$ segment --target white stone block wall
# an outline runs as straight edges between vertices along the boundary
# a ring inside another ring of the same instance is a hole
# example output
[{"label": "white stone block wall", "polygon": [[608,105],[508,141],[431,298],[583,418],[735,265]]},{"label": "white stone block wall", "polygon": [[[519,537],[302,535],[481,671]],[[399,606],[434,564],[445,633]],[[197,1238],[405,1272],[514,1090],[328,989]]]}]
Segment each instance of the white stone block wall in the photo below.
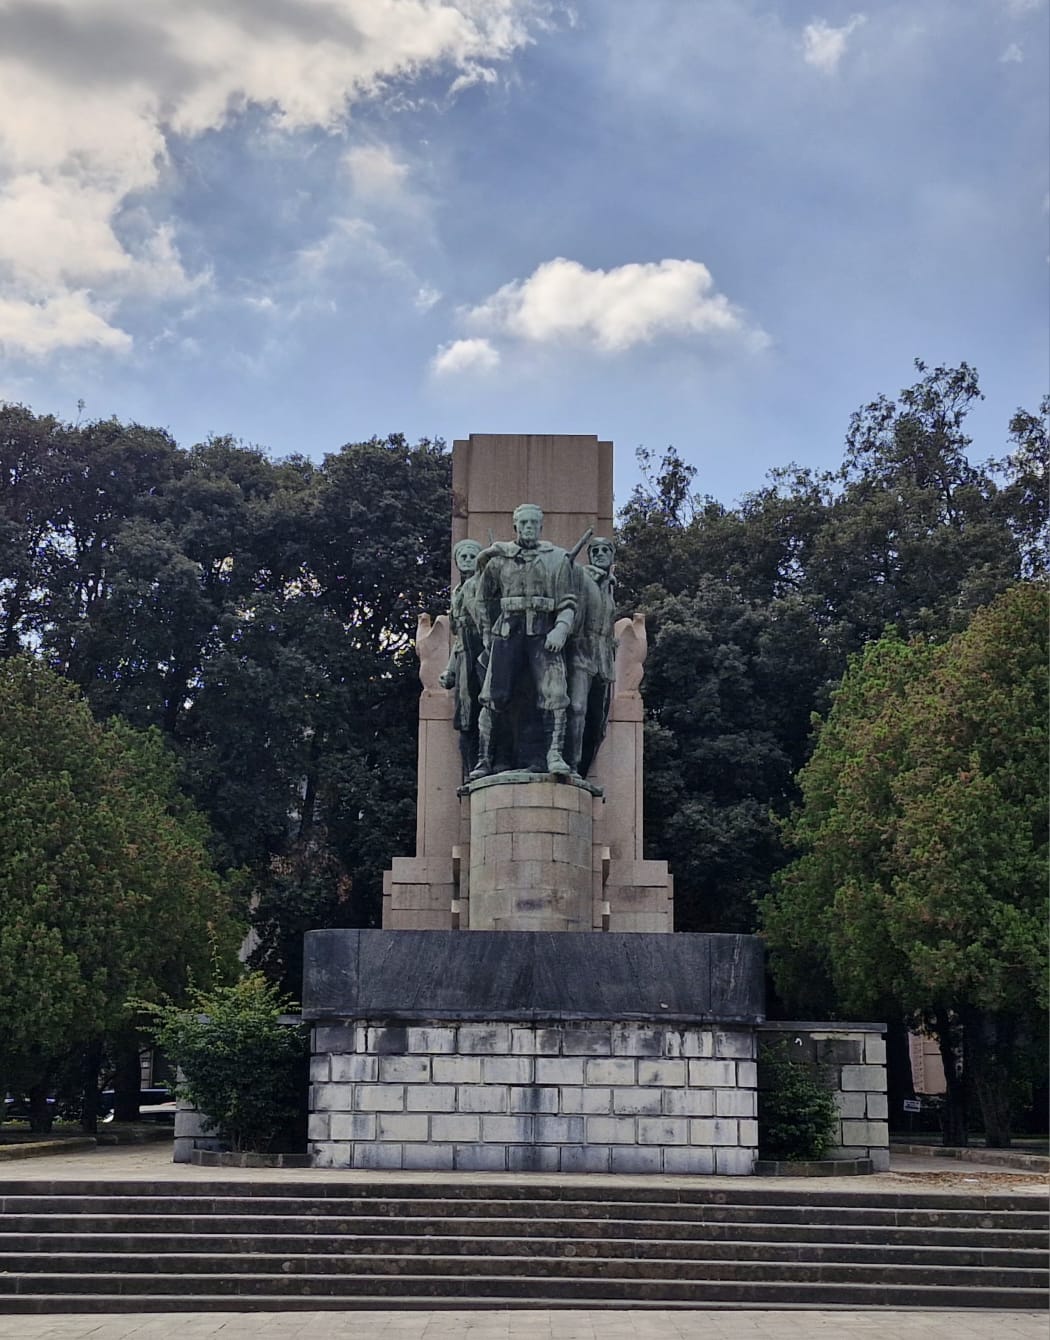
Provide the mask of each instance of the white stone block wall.
[{"label": "white stone block wall", "polygon": [[836,1143],[827,1156],[833,1159],[871,1159],[875,1172],[889,1169],[889,1138],[885,1030],[883,1024],[836,1024],[778,1022],[759,1025],[760,1048],[784,1039],[804,1059],[816,1067],[831,1090],[839,1113]]},{"label": "white stone block wall", "polygon": [[313,1029],[309,1145],[316,1166],[432,1170],[751,1174],[757,1150],[755,1034],[753,1028],[601,1021],[545,1023],[449,1022],[402,1025],[373,1020],[319,1024]]}]

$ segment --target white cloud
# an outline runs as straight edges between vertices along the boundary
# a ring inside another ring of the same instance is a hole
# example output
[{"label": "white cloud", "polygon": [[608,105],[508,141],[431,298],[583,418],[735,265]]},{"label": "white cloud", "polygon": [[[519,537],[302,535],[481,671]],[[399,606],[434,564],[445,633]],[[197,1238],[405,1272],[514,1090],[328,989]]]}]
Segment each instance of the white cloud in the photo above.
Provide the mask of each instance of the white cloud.
[{"label": "white cloud", "polygon": [[1024,54],[1020,45],[1015,42],[1008,45],[999,57],[1000,63],[1022,63],[1024,59]]},{"label": "white cloud", "polygon": [[[186,275],[170,221],[142,214],[133,242],[128,240],[125,216],[131,198],[159,207],[153,192],[176,170],[167,148],[171,134],[192,138],[224,127],[249,107],[263,108],[280,131],[342,130],[349,107],[402,81],[440,70],[474,83],[522,46],[545,0],[266,0],[156,0],[131,7],[126,0],[50,0],[46,6],[23,0],[0,0],[5,37],[0,54],[0,289],[8,347],[39,353],[50,339],[53,347],[97,344],[125,348],[128,336],[110,323],[112,299],[134,293],[172,295],[207,280]],[[381,148],[363,148],[347,162],[359,189],[375,193],[398,188],[402,166]]]},{"label": "white cloud", "polygon": [[500,354],[488,339],[480,338],[466,338],[439,347],[431,362],[431,370],[438,376],[454,375],[469,372],[489,372],[500,364]]},{"label": "white cloud", "polygon": [[358,145],[348,150],[344,156],[344,163],[350,173],[356,193],[365,198],[387,198],[400,196],[409,174],[407,165],[397,160],[389,148],[382,145]]},{"label": "white cloud", "polygon": [[846,50],[848,41],[853,32],[866,22],[866,15],[854,14],[843,27],[833,27],[822,19],[816,19],[807,25],[803,32],[803,57],[806,63],[828,74],[834,74]]},{"label": "white cloud", "polygon": [[527,279],[511,281],[465,315],[469,325],[481,331],[534,344],[566,341],[614,354],[665,336],[687,337],[701,335],[740,338],[757,347],[768,342],[768,336],[748,323],[739,309],[715,289],[708,267],[694,260],[667,259],[652,263],[633,263],[607,270],[589,270],[577,262],[560,257],[541,264]]}]

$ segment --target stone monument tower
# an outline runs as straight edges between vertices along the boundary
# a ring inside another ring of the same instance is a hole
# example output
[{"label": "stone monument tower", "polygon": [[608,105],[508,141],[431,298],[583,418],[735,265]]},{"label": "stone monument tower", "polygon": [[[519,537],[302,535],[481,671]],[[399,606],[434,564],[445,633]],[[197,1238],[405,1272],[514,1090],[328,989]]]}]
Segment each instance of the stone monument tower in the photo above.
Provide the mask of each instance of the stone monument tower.
[{"label": "stone monument tower", "polygon": [[757,937],[673,934],[672,881],[664,862],[642,859],[644,620],[639,614],[616,622],[611,443],[589,436],[474,435],[453,445],[453,599],[449,616],[420,619],[417,640],[421,676],[416,855],[395,858],[385,880],[382,931],[314,931],[306,936],[302,1014],[313,1024],[310,1142],[318,1166],[427,1169],[750,1173],[756,1153],[756,1026],[762,1017],[763,957]]},{"label": "stone monument tower", "polygon": [[[440,684],[454,640],[448,617],[421,620],[418,641],[421,681],[416,856],[395,859],[384,883],[383,927],[398,929],[585,930],[662,933],[673,930],[673,881],[664,862],[643,860],[642,802],[643,786],[641,681],[646,650],[644,618],[639,614],[616,624],[604,734],[585,777],[554,779],[516,769],[513,780],[464,782],[455,720],[460,683],[450,690]],[[588,532],[601,539],[613,534],[612,444],[590,436],[474,435],[453,445],[453,550],[473,540],[482,554],[490,543],[513,540],[515,508],[530,503],[542,510],[542,540],[570,553]],[[574,559],[582,572],[591,556],[586,542]]]}]

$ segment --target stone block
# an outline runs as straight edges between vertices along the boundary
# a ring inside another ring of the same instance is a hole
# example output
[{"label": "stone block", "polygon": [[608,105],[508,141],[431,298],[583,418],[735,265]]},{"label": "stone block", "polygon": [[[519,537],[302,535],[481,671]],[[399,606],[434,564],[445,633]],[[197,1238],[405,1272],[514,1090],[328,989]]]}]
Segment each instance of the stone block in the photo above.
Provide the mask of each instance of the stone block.
[{"label": "stone block", "polygon": [[843,1091],[865,1091],[886,1092],[886,1073],[884,1065],[847,1065],[842,1067],[840,1084]]},{"label": "stone block", "polygon": [[328,1113],[312,1112],[308,1118],[308,1139],[312,1141],[325,1141],[329,1139],[330,1132],[329,1127],[329,1117]]},{"label": "stone block", "polygon": [[885,1040],[877,1035],[867,1034],[864,1041],[864,1060],[866,1064],[885,1065],[887,1061]]},{"label": "stone block", "polygon": [[312,1031],[312,1052],[319,1053],[351,1052],[355,1050],[355,1029],[353,1024],[330,1024],[315,1026]]},{"label": "stone block", "polygon": [[689,1143],[689,1124],[686,1118],[651,1117],[640,1117],[638,1123],[638,1143],[642,1145],[684,1145]]},{"label": "stone block", "polygon": [[456,1114],[457,1115],[434,1114],[430,1118],[430,1139],[441,1142],[446,1141],[454,1143],[465,1142],[476,1142],[480,1137],[480,1116]]},{"label": "stone block", "polygon": [[877,1121],[842,1120],[842,1145],[877,1146],[875,1147],[888,1146],[888,1127],[885,1122]]},{"label": "stone block", "polygon": [[533,1066],[542,1062],[534,1062],[532,1057],[503,1055],[501,1056],[485,1056],[482,1061],[482,1081],[487,1084],[520,1085],[530,1084],[533,1079]]},{"label": "stone block", "polygon": [[433,1057],[431,1063],[432,1076],[435,1084],[476,1084],[482,1082],[481,1057],[455,1056],[453,1057]]},{"label": "stone block", "polygon": [[488,1084],[479,1086],[460,1086],[457,1092],[457,1107],[460,1112],[475,1113],[501,1113],[507,1111],[508,1099],[508,1090],[505,1086],[496,1084]]},{"label": "stone block", "polygon": [[583,1116],[545,1115],[536,1115],[534,1119],[535,1140],[539,1143],[580,1143],[584,1141],[585,1120]]},{"label": "stone block", "polygon": [[379,1063],[377,1057],[359,1053],[351,1054],[335,1054],[330,1059],[331,1079],[338,1082],[374,1082],[378,1079]]},{"label": "stone block", "polygon": [[689,1086],[699,1088],[736,1087],[736,1066],[734,1062],[725,1060],[701,1060],[689,1060]]},{"label": "stone block", "polygon": [[734,1145],[739,1143],[739,1128],[737,1119],[719,1118],[699,1118],[690,1120],[690,1143],[715,1146]]},{"label": "stone block", "polygon": [[757,1095],[755,1090],[737,1090],[715,1090],[714,1094],[716,1102],[715,1110],[716,1116],[755,1117]]},{"label": "stone block", "polygon": [[329,1081],[332,1077],[330,1071],[330,1057],[327,1055],[311,1056],[309,1070],[309,1078],[311,1083],[323,1083]]},{"label": "stone block", "polygon": [[681,1036],[681,1048],[680,1055],[685,1058],[694,1059],[706,1059],[714,1057],[714,1032],[709,1029],[692,1029],[683,1032]]},{"label": "stone block", "polygon": [[859,1119],[865,1118],[867,1114],[867,1095],[863,1092],[844,1093],[840,1091],[835,1091],[833,1096],[840,1118]]},{"label": "stone block", "polygon": [[384,1056],[379,1059],[379,1083],[407,1083],[418,1084],[429,1083],[431,1076],[430,1072],[431,1062],[429,1056]]},{"label": "stone block", "polygon": [[403,1153],[401,1144],[376,1143],[357,1144],[353,1145],[353,1168],[380,1170],[400,1169],[403,1165]]},{"label": "stone block", "polygon": [[871,1159],[874,1172],[886,1172],[890,1170],[890,1157],[888,1148],[872,1148],[867,1156]]},{"label": "stone block", "polygon": [[653,1115],[660,1114],[662,1110],[662,1090],[658,1088],[644,1088],[637,1085],[633,1086],[613,1089],[613,1112],[617,1115]]},{"label": "stone block", "polygon": [[663,934],[672,931],[668,912],[623,912],[612,909],[610,919],[610,931],[628,934]]},{"label": "stone block", "polygon": [[348,1111],[355,1107],[354,1096],[354,1086],[350,1084],[330,1084],[315,1085],[310,1106],[312,1110],[321,1111]]},{"label": "stone block", "polygon": [[[356,1087],[356,1107],[363,1111],[403,1111],[405,1104],[405,1091],[403,1085],[387,1084],[361,1084]],[[341,1088],[350,1086],[328,1086],[332,1088]],[[349,1108],[351,1104],[344,1105]]]},{"label": "stone block", "polygon": [[377,1121],[376,1137],[380,1141],[427,1141],[429,1117],[425,1114],[383,1113],[378,1116]]},{"label": "stone block", "polygon": [[756,1089],[758,1085],[757,1063],[753,1061],[738,1061],[736,1067],[736,1080],[738,1088]]},{"label": "stone block", "polygon": [[714,1056],[721,1059],[753,1060],[755,1055],[755,1037],[753,1032],[740,1030],[724,1031],[719,1030],[714,1033]]},{"label": "stone block", "polygon": [[686,1082],[686,1063],[682,1060],[669,1060],[655,1061],[638,1060],[638,1085],[683,1086]]},{"label": "stone block", "polygon": [[638,1173],[657,1173],[661,1171],[661,1150],[657,1148],[645,1148],[623,1145],[625,1146],[613,1146],[610,1151],[610,1172],[623,1174]]},{"label": "stone block", "polygon": [[671,1116],[713,1116],[715,1109],[715,1091],[711,1090],[666,1088],[662,1092],[662,1113]]},{"label": "stone block", "polygon": [[585,1082],[589,1084],[618,1086],[627,1086],[633,1084],[636,1078],[636,1063],[633,1059],[621,1058],[612,1058],[608,1059],[588,1059],[585,1068]]},{"label": "stone block", "polygon": [[456,1171],[490,1172],[506,1170],[506,1150],[502,1145],[480,1144],[458,1144],[454,1146],[453,1165]]},{"label": "stone block", "polygon": [[513,834],[512,854],[515,861],[533,860],[547,862],[555,860],[554,847],[555,835],[547,832],[522,832]]},{"label": "stone block", "polygon": [[560,1170],[564,1173],[604,1173],[610,1170],[610,1149],[606,1146],[586,1144],[588,1145],[566,1145],[557,1147],[560,1157]]},{"label": "stone block", "polygon": [[[570,1024],[565,1027],[562,1037],[562,1050],[564,1055],[580,1057],[591,1056],[609,1056],[612,1050],[612,1036],[609,1028],[592,1028]],[[570,1080],[565,1082],[574,1083],[583,1081]]]},{"label": "stone block", "polygon": [[375,1139],[377,1134],[377,1116],[373,1114],[355,1113],[332,1114],[330,1121],[330,1138],[334,1140],[347,1141],[370,1141]]},{"label": "stone block", "polygon": [[405,1096],[405,1110],[411,1112],[452,1112],[456,1109],[457,1089],[454,1085],[429,1084],[418,1086],[407,1086]]},{"label": "stone block", "polygon": [[691,1146],[689,1147],[664,1147],[662,1161],[664,1173],[671,1174],[708,1175],[715,1171],[715,1151],[710,1148]]},{"label": "stone block", "polygon": [[408,1050],[414,1053],[442,1054],[456,1052],[456,1029],[451,1026],[435,1026],[410,1027],[406,1029]]},{"label": "stone block", "polygon": [[534,1056],[537,1051],[537,1030],[530,1028],[511,1028],[511,1053],[515,1055]]},{"label": "stone block", "polygon": [[402,1024],[390,1024],[389,1025],[369,1026],[367,1030],[367,1051],[381,1056],[399,1056],[408,1053],[408,1029]]},{"label": "stone block", "polygon": [[484,1115],[481,1119],[481,1140],[487,1142],[508,1144],[517,1143],[527,1143],[533,1141],[535,1116],[527,1115]]},{"label": "stone block", "polygon": [[460,1055],[474,1054],[491,1056],[510,1053],[510,1026],[506,1024],[461,1024],[458,1031],[457,1048]]},{"label": "stone block", "polygon": [[635,1144],[637,1135],[636,1119],[632,1117],[608,1117],[595,1115],[586,1117],[586,1139],[588,1144]]},{"label": "stone block", "polygon": [[452,1170],[454,1147],[450,1144],[442,1144],[428,1142],[424,1144],[406,1144],[403,1148],[403,1167],[407,1170],[432,1171]]},{"label": "stone block", "polygon": [[556,1027],[542,1027],[535,1030],[535,1041],[536,1055],[550,1056],[559,1054],[561,1047],[564,1033],[562,1028]]},{"label": "stone block", "polygon": [[888,1117],[888,1099],[886,1093],[867,1092],[866,1097],[866,1118],[887,1121]]},{"label": "stone block", "polygon": [[719,1175],[727,1175],[746,1176],[752,1174],[756,1155],[752,1149],[738,1148],[719,1148],[714,1151],[715,1155],[715,1172]]},{"label": "stone block", "polygon": [[664,1030],[652,1027],[625,1023],[614,1025],[611,1031],[611,1055],[619,1057],[657,1057],[670,1053],[665,1053],[665,1036],[680,1036],[676,1034],[666,1034]]},{"label": "stone block", "polygon": [[514,1172],[558,1172],[561,1168],[562,1147],[555,1145],[524,1145],[511,1145],[506,1151],[507,1165],[508,1170]]},{"label": "stone block", "polygon": [[738,1139],[741,1146],[757,1148],[759,1139],[758,1134],[758,1122],[753,1120],[741,1120],[738,1124]]},{"label": "stone block", "polygon": [[612,1090],[607,1087],[562,1087],[560,1106],[562,1112],[566,1114],[608,1114],[611,1110],[611,1100]]},{"label": "stone block", "polygon": [[535,1079],[538,1084],[573,1085],[578,1086],[584,1084],[584,1058],[567,1056],[546,1058],[542,1057],[536,1059]]},{"label": "stone block", "polygon": [[508,1108],[511,1113],[536,1114],[553,1114],[559,1112],[559,1090],[553,1087],[526,1086],[528,1087],[512,1087],[509,1092]]},{"label": "stone block", "polygon": [[319,1168],[348,1167],[352,1165],[352,1146],[336,1144],[331,1142],[316,1142],[309,1147],[314,1166]]}]

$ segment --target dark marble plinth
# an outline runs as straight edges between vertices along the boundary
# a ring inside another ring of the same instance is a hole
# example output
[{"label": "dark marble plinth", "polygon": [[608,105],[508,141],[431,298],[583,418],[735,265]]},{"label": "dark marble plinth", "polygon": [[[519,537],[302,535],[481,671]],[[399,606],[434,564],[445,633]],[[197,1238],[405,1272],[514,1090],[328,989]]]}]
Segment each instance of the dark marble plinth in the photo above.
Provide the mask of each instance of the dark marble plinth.
[{"label": "dark marble plinth", "polygon": [[493,1020],[626,1019],[631,1020],[757,1022],[764,1017],[763,947],[758,937],[726,934],[626,934],[585,932],[317,930],[305,935],[303,1013],[304,1019],[352,1018]]}]

